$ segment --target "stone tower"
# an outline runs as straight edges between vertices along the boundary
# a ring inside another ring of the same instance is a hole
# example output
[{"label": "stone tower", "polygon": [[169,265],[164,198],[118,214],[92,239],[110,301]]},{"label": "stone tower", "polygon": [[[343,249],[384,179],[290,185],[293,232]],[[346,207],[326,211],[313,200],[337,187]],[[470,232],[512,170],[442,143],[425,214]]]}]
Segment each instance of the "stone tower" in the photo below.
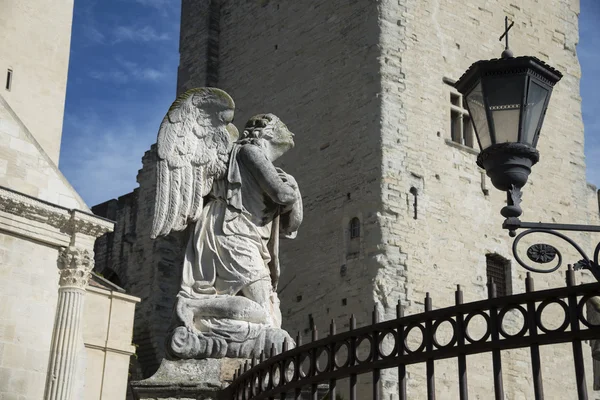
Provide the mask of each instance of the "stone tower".
[{"label": "stone tower", "polygon": [[[462,99],[451,84],[476,60],[499,57],[503,48],[498,39],[504,28],[504,15],[516,22],[511,32],[511,47],[516,55],[533,55],[559,69],[565,77],[554,89],[538,147],[542,156],[525,189],[523,219],[556,222],[599,223],[595,189],[586,183],[579,84],[580,72],[577,54],[579,0],[549,0],[542,5],[536,0],[470,0],[393,0],[370,1],[348,0],[282,2],[273,0],[183,0],[182,7],[178,93],[197,86],[216,86],[227,91],[236,102],[236,122],[239,127],[252,115],[268,111],[280,117],[296,135],[296,148],[284,156],[280,166],[296,177],[303,194],[305,220],[297,239],[281,244],[282,277],[280,287],[284,327],[308,335],[312,323],[324,330],[332,318],[342,330],[353,313],[361,323],[369,323],[374,306],[384,319],[394,318],[397,301],[401,301],[406,314],[422,312],[426,292],[432,293],[434,308],[452,306],[457,283],[465,290],[465,301],[484,299],[488,278],[494,276],[502,294],[523,292],[525,271],[512,260],[510,239],[501,229],[504,195],[495,190],[475,162],[478,151],[472,127]],[[513,351],[503,360],[508,398],[531,398],[533,393],[525,377],[530,369],[526,353]],[[490,359],[471,357],[470,393],[486,397],[492,384]],[[548,392],[572,391],[574,383],[556,379],[559,361],[550,358],[543,369]],[[436,388],[457,399],[456,366],[442,362]],[[414,394],[424,391],[424,369],[413,368],[409,390]],[[537,289],[562,285],[562,275],[536,277]],[[383,384],[393,398],[395,378],[392,372],[383,376]],[[116,204],[124,210],[114,216],[129,214],[129,207],[121,200]],[[585,246],[591,243],[588,237],[577,238]],[[150,200],[137,200],[138,207]]]},{"label": "stone tower", "polygon": [[2,95],[19,116],[54,163],[58,165],[61,139],[71,36],[71,30],[73,11],[73,0],[65,0],[60,2],[3,0],[0,5],[0,78]]},{"label": "stone tower", "polygon": [[[368,324],[374,304],[385,318],[394,318],[396,301],[401,300],[407,313],[422,312],[425,294],[430,291],[436,308],[453,305],[457,283],[467,292],[467,301],[485,298],[487,277],[499,271],[503,292],[523,292],[524,270],[511,261],[511,239],[500,229],[502,218],[499,212],[504,199],[475,164],[477,147],[461,98],[451,85],[475,60],[499,57],[503,48],[498,39],[504,28],[504,15],[517,22],[511,32],[511,47],[517,55],[533,55],[561,70],[565,75],[553,94],[539,145],[541,158],[524,193],[525,219],[589,223],[598,221],[598,210],[594,190],[586,184],[579,86],[580,71],[577,56],[579,1],[571,0],[534,1],[382,0],[377,2],[349,0],[321,1],[203,1],[183,0],[178,91],[205,85],[217,86],[229,92],[236,102],[239,126],[253,114],[269,111],[279,116],[296,134],[296,148],[285,156],[282,167],[297,177],[304,197],[306,219],[297,240],[282,244],[284,276],[281,285],[282,308],[286,328],[307,332],[312,322],[324,330],[331,318],[343,324],[353,312],[358,320]],[[520,391],[528,394],[526,382],[506,374],[507,398],[517,398]],[[452,369],[437,381],[438,389],[456,390]],[[536,289],[563,284],[561,275],[540,278]],[[505,370],[518,370],[521,358],[517,355],[506,360]],[[469,382],[474,394],[487,385],[476,377]],[[422,379],[415,373],[411,387],[416,391]]]}]

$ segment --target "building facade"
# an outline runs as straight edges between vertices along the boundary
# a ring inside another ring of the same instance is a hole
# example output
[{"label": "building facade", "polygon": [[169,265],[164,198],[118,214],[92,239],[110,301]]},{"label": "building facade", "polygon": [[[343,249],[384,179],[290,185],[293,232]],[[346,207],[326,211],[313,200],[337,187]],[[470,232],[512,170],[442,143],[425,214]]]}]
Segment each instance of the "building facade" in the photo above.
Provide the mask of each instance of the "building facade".
[{"label": "building facade", "polygon": [[135,350],[131,343],[134,307],[140,299],[124,294],[123,290],[91,274],[94,262],[93,247],[96,238],[113,230],[114,223],[94,215],[59,170],[58,166],[67,73],[73,1],[58,2],[5,0],[0,5],[0,99],[0,399],[44,400],[117,400],[125,398],[130,357]]},{"label": "building facade", "polygon": [[[556,222],[599,223],[596,189],[586,183],[579,79],[581,74],[577,56],[579,2],[575,0],[526,1],[384,0],[376,2],[350,0],[281,2],[277,1],[183,0],[182,7],[178,93],[197,86],[218,86],[235,99],[238,126],[255,113],[270,112],[280,117],[296,135],[296,147],[282,158],[279,166],[296,177],[303,194],[305,219],[296,240],[282,243],[280,293],[285,329],[309,335],[312,324],[325,328],[333,318],[341,330],[353,313],[361,324],[369,323],[374,306],[383,319],[394,318],[399,300],[406,314],[422,312],[424,295],[431,293],[434,309],[454,304],[454,291],[459,283],[465,292],[465,302],[486,298],[486,284],[493,276],[502,294],[523,293],[525,272],[511,257],[512,239],[500,228],[503,220],[499,212],[505,200],[475,163],[478,150],[464,101],[452,85],[474,61],[499,57],[504,47],[498,40],[504,29],[504,16],[516,21],[509,38],[515,55],[533,55],[565,74],[554,90],[538,146],[541,156],[525,189],[523,219]],[[143,275],[161,289],[148,295],[158,306],[172,307],[167,297],[177,289],[183,239],[175,237],[151,244],[140,222],[151,215],[155,177],[150,161],[155,155],[153,148],[146,155],[138,179],[140,186],[134,193],[98,206],[115,210],[111,216],[124,231],[106,242],[97,242],[98,265],[117,266],[120,276]],[[527,379],[530,368],[527,352],[511,351],[503,358],[507,398],[530,399],[534,391]],[[573,393],[575,383],[558,376],[570,350],[559,346],[541,350],[547,393]],[[492,385],[491,360],[475,355],[469,359],[471,394],[486,399]],[[440,361],[436,385],[442,398],[458,398],[456,365]],[[147,328],[144,339],[154,346],[148,357],[161,357],[157,346],[168,322],[159,324],[139,315],[135,335]],[[410,368],[409,394],[422,394],[426,388],[424,368]],[[536,290],[563,285],[564,274],[536,277]],[[397,398],[395,372],[387,372],[382,377],[386,398]],[[574,235],[584,247],[591,248],[590,236]],[[140,265],[126,264],[123,257],[138,257]],[[507,324],[518,325],[518,315],[507,317]],[[151,259],[145,272],[141,272],[141,261]],[[581,282],[592,279],[588,274],[581,273]],[[127,238],[135,238],[130,250]]]},{"label": "building facade", "polygon": [[34,136],[36,140],[54,163],[58,165],[61,139],[69,58],[73,9],[73,0],[62,0],[58,3],[41,1],[27,2],[15,0],[3,0],[1,4],[0,23],[0,80],[3,96]]}]

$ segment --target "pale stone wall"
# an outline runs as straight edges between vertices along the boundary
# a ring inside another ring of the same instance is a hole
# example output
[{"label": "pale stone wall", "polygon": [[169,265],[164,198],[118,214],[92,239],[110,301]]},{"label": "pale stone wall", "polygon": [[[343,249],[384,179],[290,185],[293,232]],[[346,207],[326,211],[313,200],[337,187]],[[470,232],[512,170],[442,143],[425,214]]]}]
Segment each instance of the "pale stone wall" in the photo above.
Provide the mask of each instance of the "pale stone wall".
[{"label": "pale stone wall", "polygon": [[[112,229],[112,223],[79,211],[64,208],[0,187],[0,273],[1,277],[0,298],[0,359],[0,394],[7,398],[40,399],[47,384],[60,385],[64,388],[74,387],[77,376],[77,367],[68,372],[62,363],[66,360],[76,359],[81,338],[77,335],[81,310],[77,309],[72,303],[61,301],[61,290],[78,290],[71,287],[77,284],[85,285],[86,276],[83,259],[71,262],[64,262],[60,255],[65,253],[65,248],[90,257],[94,239]],[[70,333],[69,338],[58,340],[57,335]],[[59,321],[64,324],[62,329],[54,330]],[[49,355],[55,357],[56,362],[49,362]],[[55,372],[50,376],[49,367]],[[78,291],[83,295],[83,286]],[[57,352],[62,355],[56,360]]]},{"label": "pale stone wall", "polygon": [[58,276],[56,264],[58,253],[56,248],[38,243],[0,230],[0,397],[31,400],[38,400],[43,397],[57,298]]},{"label": "pale stone wall", "polygon": [[[500,228],[503,220],[499,212],[505,200],[475,164],[476,153],[460,146],[450,145],[450,86],[443,82],[444,77],[456,80],[475,60],[499,57],[503,47],[497,40],[504,27],[504,14],[517,21],[510,34],[511,47],[516,55],[533,55],[561,70],[565,76],[556,86],[551,100],[538,146],[541,156],[524,191],[523,220],[571,223],[598,223],[598,208],[595,191],[586,184],[579,86],[580,71],[575,49],[578,38],[577,23],[578,1],[558,0],[546,2],[543,8],[535,1],[508,2],[470,1],[425,1],[415,2],[384,1],[382,16],[382,61],[383,175],[382,185],[384,209],[381,220],[385,256],[376,281],[387,283],[400,267],[407,275],[406,293],[409,300],[407,313],[422,312],[425,293],[431,292],[435,308],[453,305],[456,284],[460,284],[465,292],[465,302],[486,298],[486,255],[493,252],[512,260],[512,239]],[[542,349],[544,383],[546,393],[575,393],[570,345]],[[510,351],[503,358],[505,389],[508,399],[531,398],[534,394],[528,378],[530,369],[528,351]],[[490,388],[490,359],[481,357],[469,363],[469,385],[471,394],[485,397]],[[437,390],[450,398],[458,397],[456,365],[437,381]],[[548,276],[536,276],[536,290],[565,285],[562,271]],[[396,285],[388,283],[379,298],[389,319],[395,311],[385,303],[394,304]],[[511,267],[513,293],[523,292],[525,272],[513,259]],[[423,391],[424,375],[414,373],[410,388],[413,395]],[[413,218],[411,186],[418,188],[418,218]],[[593,249],[590,236],[572,235],[588,252]],[[566,259],[572,263],[580,259],[564,242],[559,248],[567,251]],[[490,193],[485,195],[482,189],[482,178]],[[578,279],[590,281],[590,275],[586,273]],[[586,358],[591,361],[587,345]],[[591,383],[591,367],[587,379]],[[563,370],[569,364],[568,374]]]},{"label": "pale stone wall", "polygon": [[[17,0],[3,0],[0,5],[0,92],[30,130],[54,164],[58,165],[61,139],[72,24],[73,0],[62,0],[58,2],[50,2],[42,0],[23,1]],[[10,91],[5,88],[8,68],[13,71],[12,84]]]},{"label": "pale stone wall", "polygon": [[89,211],[88,207],[59,170],[55,162],[47,155],[34,137],[4,98],[0,94],[0,185],[33,197],[65,207]]},{"label": "pale stone wall", "polygon": [[83,338],[86,349],[85,366],[85,400],[102,400],[125,399],[127,388],[127,384],[130,360],[131,355],[135,353],[135,349],[131,342],[135,306],[139,299],[116,291],[95,287],[87,287],[84,316]]}]

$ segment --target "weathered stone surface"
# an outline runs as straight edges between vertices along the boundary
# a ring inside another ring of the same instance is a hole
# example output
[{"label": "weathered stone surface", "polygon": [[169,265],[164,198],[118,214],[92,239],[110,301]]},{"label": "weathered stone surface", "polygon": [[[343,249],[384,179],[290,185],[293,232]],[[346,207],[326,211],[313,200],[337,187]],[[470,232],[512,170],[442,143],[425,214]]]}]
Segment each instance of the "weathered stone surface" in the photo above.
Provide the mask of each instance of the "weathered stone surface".
[{"label": "weathered stone surface", "polygon": [[190,400],[214,400],[221,399],[220,393],[232,380],[234,372],[243,365],[246,359],[239,359],[222,358],[218,359],[188,360],[163,360],[158,370],[151,378],[141,381],[132,382],[131,385],[137,400],[169,400],[173,399]]},{"label": "weathered stone surface", "polygon": [[182,279],[174,314],[175,328],[170,332],[166,345],[170,355],[176,358],[196,358],[247,357],[269,351],[271,347],[292,339],[281,328],[281,314],[276,291],[280,274],[278,249],[280,237],[294,238],[302,220],[301,196],[295,178],[274,166],[273,162],[294,146],[293,133],[273,114],[261,114],[249,119],[241,136],[233,123],[235,105],[230,96],[218,88],[202,87],[188,90],[173,102],[159,128],[157,144],[157,161],[158,177],[151,239],[193,226],[182,266]]},{"label": "weathered stone surface", "polygon": [[122,289],[115,287],[96,275],[92,275],[86,290],[82,329],[83,343],[85,347],[84,380],[84,391],[80,394],[74,394],[73,400],[79,399],[98,398],[98,394],[102,393],[102,400],[123,399],[128,391],[128,374],[131,357],[135,352],[135,348],[131,343],[135,305],[140,299],[122,293]]},{"label": "weathered stone surface", "polygon": [[[599,224],[596,189],[586,184],[579,86],[580,71],[576,55],[578,0],[548,0],[541,9],[539,1],[436,1],[306,1],[287,3],[271,1],[252,2],[184,0],[180,69],[178,91],[207,84],[211,68],[218,64],[218,85],[235,97],[237,118],[246,118],[259,109],[270,109],[302,135],[294,151],[283,157],[280,165],[293,170],[303,191],[305,218],[297,240],[282,245],[282,262],[281,295],[284,328],[308,335],[311,321],[321,327],[334,318],[342,331],[353,312],[361,325],[370,322],[370,312],[376,304],[384,319],[394,318],[396,301],[401,300],[407,314],[422,312],[425,292],[432,292],[434,308],[453,304],[456,283],[465,290],[465,302],[486,298],[486,254],[498,254],[509,259],[512,240],[500,228],[502,218],[499,213],[505,200],[476,165],[477,150],[452,142],[450,97],[456,92],[443,79],[456,80],[474,60],[498,57],[503,49],[497,38],[502,33],[505,14],[516,21],[511,33],[511,45],[516,55],[533,55],[561,70],[565,76],[553,93],[539,143],[541,158],[523,192],[524,219]],[[566,399],[573,391],[574,379],[564,380],[564,364],[570,362],[570,346],[542,347],[546,392]],[[527,350],[503,353],[504,376],[507,398],[522,399],[534,397],[528,379],[531,368]],[[485,355],[469,358],[470,397],[488,398],[492,383],[490,358]],[[455,360],[436,362],[438,392],[457,399]],[[425,369],[414,368],[409,381],[409,397],[423,397]],[[536,277],[536,290],[563,285],[563,274]],[[510,276],[513,293],[522,292],[524,271],[513,261]],[[394,399],[397,379],[394,371],[383,371],[382,385]],[[221,16],[217,43],[207,17],[210,7]],[[104,254],[129,250],[122,234]],[[119,200],[120,217],[131,230],[129,209],[123,198]],[[351,240],[348,223],[356,216],[360,221],[360,237]],[[201,61],[203,55],[216,46],[219,56],[218,63]],[[153,197],[140,196],[136,202],[141,217]],[[573,235],[587,249],[593,249],[590,235]],[[151,168],[146,162],[139,176],[146,177]],[[590,349],[586,346],[586,360],[591,367]],[[143,274],[146,281],[154,279],[150,272]],[[367,380],[358,382],[368,392]],[[590,279],[589,274],[582,274],[581,281]],[[160,294],[151,297],[159,304]]]}]

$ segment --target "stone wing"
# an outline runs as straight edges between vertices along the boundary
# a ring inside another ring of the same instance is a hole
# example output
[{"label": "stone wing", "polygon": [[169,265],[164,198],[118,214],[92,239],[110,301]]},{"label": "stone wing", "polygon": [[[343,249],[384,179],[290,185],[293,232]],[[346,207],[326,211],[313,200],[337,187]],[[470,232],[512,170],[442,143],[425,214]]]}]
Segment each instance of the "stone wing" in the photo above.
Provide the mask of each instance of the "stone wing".
[{"label": "stone wing", "polygon": [[158,159],[157,166],[157,182],[153,223],[151,237],[154,238],[185,229],[187,225],[196,221],[200,218],[203,206],[203,198],[210,192],[214,180],[223,177],[227,171],[228,157],[232,143],[237,139],[237,130],[230,123],[233,119],[234,103],[230,96],[222,90],[214,88],[197,88],[184,93],[176,99],[162,122],[158,133],[157,146]]}]

